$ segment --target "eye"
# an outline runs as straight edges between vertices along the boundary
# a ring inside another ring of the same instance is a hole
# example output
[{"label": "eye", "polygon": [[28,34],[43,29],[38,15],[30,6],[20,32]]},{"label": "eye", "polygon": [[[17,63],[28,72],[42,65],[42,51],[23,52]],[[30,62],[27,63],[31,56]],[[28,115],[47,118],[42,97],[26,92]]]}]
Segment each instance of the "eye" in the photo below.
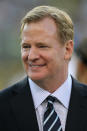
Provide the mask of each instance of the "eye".
[{"label": "eye", "polygon": [[23,48],[30,48],[30,46],[28,45],[24,45]]},{"label": "eye", "polygon": [[38,48],[48,48],[48,45],[44,43],[40,43],[42,42],[39,43],[39,41],[36,45]]},{"label": "eye", "polygon": [[26,52],[30,50],[31,46],[30,44],[24,43],[23,42],[22,46],[21,46],[23,51]]},{"label": "eye", "polygon": [[46,45],[39,45],[39,48],[48,48],[48,46]]},{"label": "eye", "polygon": [[48,46],[42,46],[44,45],[40,46],[40,48],[46,48]]},{"label": "eye", "polygon": [[23,44],[22,47],[22,48],[27,49],[31,48],[31,46],[27,44]]}]

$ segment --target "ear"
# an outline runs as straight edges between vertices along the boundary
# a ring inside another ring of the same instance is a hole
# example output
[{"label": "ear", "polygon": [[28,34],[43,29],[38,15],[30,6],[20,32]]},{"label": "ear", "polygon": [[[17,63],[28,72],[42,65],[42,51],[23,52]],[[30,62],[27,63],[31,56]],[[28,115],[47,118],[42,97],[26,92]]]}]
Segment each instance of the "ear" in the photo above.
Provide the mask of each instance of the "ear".
[{"label": "ear", "polygon": [[70,40],[66,42],[65,45],[65,58],[64,56],[65,60],[70,60],[73,52],[74,45],[73,40]]}]

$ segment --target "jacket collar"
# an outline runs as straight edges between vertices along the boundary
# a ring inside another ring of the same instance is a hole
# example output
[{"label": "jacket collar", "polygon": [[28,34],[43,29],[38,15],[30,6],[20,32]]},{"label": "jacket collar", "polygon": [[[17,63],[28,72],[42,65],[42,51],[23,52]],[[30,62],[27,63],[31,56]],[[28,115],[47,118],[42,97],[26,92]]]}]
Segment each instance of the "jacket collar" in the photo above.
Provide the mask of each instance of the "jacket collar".
[{"label": "jacket collar", "polygon": [[18,130],[19,129],[22,131],[28,131],[30,130],[39,131],[37,122],[36,115],[35,111],[32,97],[29,86],[27,76],[24,80],[15,85],[15,87],[13,91],[14,94],[11,100],[11,105],[12,111],[14,115],[14,119],[15,119],[18,126]]}]

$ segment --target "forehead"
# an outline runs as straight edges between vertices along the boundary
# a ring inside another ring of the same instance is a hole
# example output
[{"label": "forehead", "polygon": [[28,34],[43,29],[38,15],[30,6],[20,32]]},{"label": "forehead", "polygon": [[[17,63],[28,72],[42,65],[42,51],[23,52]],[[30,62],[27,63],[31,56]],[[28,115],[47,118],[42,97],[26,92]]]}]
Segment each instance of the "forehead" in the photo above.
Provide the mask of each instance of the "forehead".
[{"label": "forehead", "polygon": [[32,30],[36,31],[35,30],[41,31],[42,30],[47,32],[54,33],[54,32],[57,33],[57,29],[55,21],[51,18],[47,17],[45,18],[44,18],[38,21],[32,22],[28,24],[27,22],[24,27],[23,32],[32,31],[30,30],[34,31]]}]

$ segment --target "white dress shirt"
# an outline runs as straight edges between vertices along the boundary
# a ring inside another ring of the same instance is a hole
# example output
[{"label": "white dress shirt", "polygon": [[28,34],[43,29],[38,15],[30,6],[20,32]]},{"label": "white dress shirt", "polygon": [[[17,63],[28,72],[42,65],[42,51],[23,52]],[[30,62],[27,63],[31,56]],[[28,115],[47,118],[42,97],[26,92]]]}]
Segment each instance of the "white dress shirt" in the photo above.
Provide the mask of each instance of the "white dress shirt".
[{"label": "white dress shirt", "polygon": [[46,99],[49,95],[56,97],[58,99],[54,102],[54,106],[55,110],[57,113],[61,121],[61,123],[63,131],[65,131],[65,126],[66,120],[68,109],[70,99],[71,91],[72,84],[72,80],[70,75],[68,75],[68,77],[66,81],[54,92],[52,94],[49,92],[41,88],[30,79],[29,80],[30,87],[33,99],[36,112],[37,119],[39,127],[39,130],[42,131],[43,131],[43,116],[46,109],[47,102]]}]

